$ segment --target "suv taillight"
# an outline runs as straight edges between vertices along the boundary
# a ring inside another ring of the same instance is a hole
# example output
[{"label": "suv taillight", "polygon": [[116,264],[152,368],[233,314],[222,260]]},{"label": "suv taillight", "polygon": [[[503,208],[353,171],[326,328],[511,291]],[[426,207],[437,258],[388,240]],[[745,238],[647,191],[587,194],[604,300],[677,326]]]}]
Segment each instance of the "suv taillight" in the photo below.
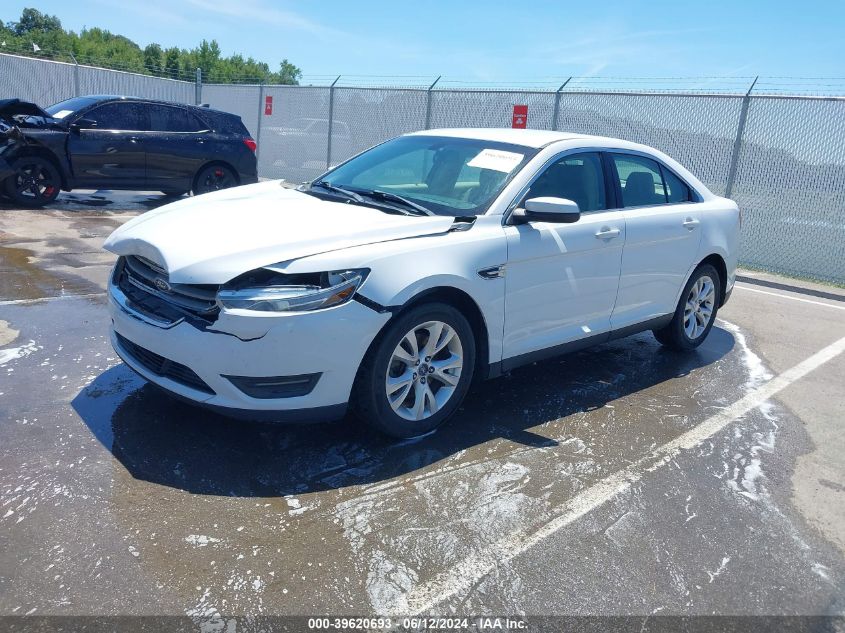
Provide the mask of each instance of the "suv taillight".
[{"label": "suv taillight", "polygon": [[257,144],[255,140],[250,137],[246,137],[248,138],[243,139],[244,144],[252,151],[255,152],[257,148]]}]

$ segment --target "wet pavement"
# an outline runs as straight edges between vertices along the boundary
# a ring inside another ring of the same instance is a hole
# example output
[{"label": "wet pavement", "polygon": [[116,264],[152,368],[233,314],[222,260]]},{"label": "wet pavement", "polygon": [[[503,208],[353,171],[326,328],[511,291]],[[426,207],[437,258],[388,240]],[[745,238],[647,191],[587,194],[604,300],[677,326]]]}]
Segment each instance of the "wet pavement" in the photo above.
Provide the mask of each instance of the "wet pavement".
[{"label": "wet pavement", "polygon": [[[750,282],[740,284],[706,343],[693,355],[670,353],[645,334],[527,367],[473,389],[454,422],[429,437],[398,443],[373,433],[352,418],[320,426],[283,426],[230,420],[174,400],[137,378],[110,348],[103,286],[113,258],[99,248],[109,231],[164,196],[126,196],[126,201],[102,207],[68,200],[55,209],[34,212],[0,208],[0,614],[175,614],[202,619],[241,614],[408,614],[418,612],[472,614],[832,614],[845,612],[845,435],[842,431],[845,360],[835,353],[816,369],[792,379],[790,369],[845,336],[845,292],[829,288],[827,298]],[[783,376],[790,377],[774,398],[735,407]]]}]

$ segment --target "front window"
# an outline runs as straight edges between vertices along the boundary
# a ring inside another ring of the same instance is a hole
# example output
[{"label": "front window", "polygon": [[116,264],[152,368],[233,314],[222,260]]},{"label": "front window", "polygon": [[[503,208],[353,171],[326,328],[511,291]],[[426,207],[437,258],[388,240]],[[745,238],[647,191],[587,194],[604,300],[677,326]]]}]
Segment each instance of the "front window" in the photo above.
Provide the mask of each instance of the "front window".
[{"label": "front window", "polygon": [[[438,215],[478,215],[485,211],[509,181],[536,153],[536,149],[523,146],[472,139],[428,136],[404,136],[384,143],[354,158],[323,176],[312,187],[321,182],[359,194],[369,202],[373,192],[399,196]],[[389,199],[382,195],[381,200],[390,203]]]},{"label": "front window", "polygon": [[134,131],[142,131],[147,129],[146,114],[143,104],[132,102],[119,101],[105,104],[94,109],[86,114],[85,118],[96,123],[96,129],[101,130]]},{"label": "front window", "polygon": [[577,203],[580,211],[585,213],[607,209],[604,179],[601,157],[598,153],[591,152],[568,155],[553,164],[533,182],[523,200],[540,197],[554,197],[572,200]]}]

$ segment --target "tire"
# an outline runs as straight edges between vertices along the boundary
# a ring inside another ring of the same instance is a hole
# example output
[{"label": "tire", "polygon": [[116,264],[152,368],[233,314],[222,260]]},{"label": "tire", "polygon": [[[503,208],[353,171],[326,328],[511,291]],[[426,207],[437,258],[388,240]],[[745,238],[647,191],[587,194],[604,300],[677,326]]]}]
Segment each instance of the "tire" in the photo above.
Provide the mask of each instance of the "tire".
[{"label": "tire", "polygon": [[33,208],[42,207],[54,201],[60,192],[61,186],[61,179],[58,170],[49,160],[36,156],[23,156],[11,162],[11,167],[16,172],[4,180],[5,193],[13,203],[21,206]]},{"label": "tire", "polygon": [[702,264],[694,271],[684,288],[672,320],[666,327],[653,331],[655,338],[663,345],[679,351],[692,351],[703,343],[713,326],[717,315],[721,293],[721,280],[717,270],[709,264]]},{"label": "tire", "polygon": [[237,177],[231,169],[223,165],[209,165],[200,170],[195,179],[195,183],[193,191],[195,195],[199,195],[210,192],[224,189],[235,186],[239,184]]},{"label": "tire", "polygon": [[[380,336],[363,361],[355,381],[351,401],[353,411],[361,419],[383,433],[395,438],[411,438],[428,433],[446,422],[457,410],[469,389],[474,373],[476,350],[474,335],[469,322],[458,310],[447,304],[430,303],[417,306],[399,316]],[[440,348],[433,356],[424,354],[433,333],[439,333],[438,341]],[[388,381],[392,379],[394,390],[388,393]],[[419,353],[414,354],[412,335]]]}]

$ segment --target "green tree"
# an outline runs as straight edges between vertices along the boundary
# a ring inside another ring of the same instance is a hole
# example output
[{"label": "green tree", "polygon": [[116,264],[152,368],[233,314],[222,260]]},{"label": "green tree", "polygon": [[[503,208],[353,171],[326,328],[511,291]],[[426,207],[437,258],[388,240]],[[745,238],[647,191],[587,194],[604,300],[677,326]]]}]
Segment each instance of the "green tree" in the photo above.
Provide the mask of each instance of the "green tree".
[{"label": "green tree", "polygon": [[61,23],[58,17],[44,14],[36,9],[30,8],[23,9],[19,22],[15,22],[9,23],[9,29],[13,31],[15,35],[22,36],[37,33],[46,33],[52,31],[62,31]]},{"label": "green tree", "polygon": [[180,49],[173,47],[166,49],[164,56],[164,68],[166,76],[174,79],[179,77],[180,71]]},{"label": "green tree", "polygon": [[298,85],[302,75],[302,70],[284,58],[280,65],[280,70],[278,74],[278,83],[290,85]]},{"label": "green tree", "polygon": [[161,75],[163,70],[163,52],[161,46],[155,43],[151,43],[144,48],[143,53],[143,60],[145,69],[156,75]]},{"label": "green tree", "polygon": [[[72,55],[79,63],[146,74],[162,75],[176,79],[192,79],[196,68],[201,68],[205,81],[227,83],[271,83],[298,84],[303,72],[285,58],[280,64],[278,72],[272,72],[270,64],[237,54],[224,57],[216,40],[202,40],[198,46],[188,49],[171,46],[165,50],[157,43],[151,43],[143,48],[126,37],[97,27],[83,29],[79,33],[64,30],[58,17],[45,14],[33,8],[26,8],[22,12],[19,20],[0,24],[0,42],[6,42],[0,51],[22,55],[54,58],[69,62]],[[42,49],[37,52],[33,51],[33,43]]]}]

